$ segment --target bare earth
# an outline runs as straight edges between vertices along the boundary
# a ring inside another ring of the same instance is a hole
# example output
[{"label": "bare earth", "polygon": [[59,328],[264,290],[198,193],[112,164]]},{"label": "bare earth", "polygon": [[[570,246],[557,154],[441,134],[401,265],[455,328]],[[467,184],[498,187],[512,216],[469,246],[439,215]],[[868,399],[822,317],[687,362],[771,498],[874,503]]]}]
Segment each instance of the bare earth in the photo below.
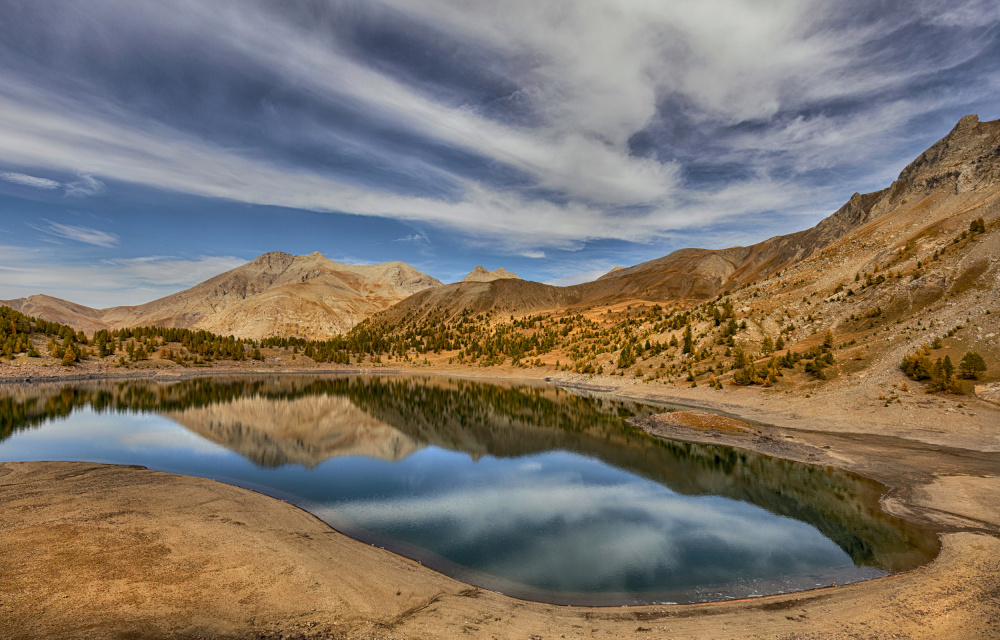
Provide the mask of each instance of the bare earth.
[{"label": "bare earth", "polygon": [[[835,389],[808,402],[756,394],[719,394],[699,388],[681,396],[666,388],[656,399],[708,405],[714,397],[723,410],[776,425],[749,424],[700,412],[677,412],[641,421],[638,426],[663,437],[733,445],[783,457],[855,470],[890,485],[885,508],[900,515],[937,524],[944,530],[942,555],[928,567],[890,578],[794,594],[718,604],[604,608],[564,607],[521,601],[459,583],[391,553],[347,538],[307,513],[284,502],[216,482],[135,468],[84,463],[0,463],[0,637],[7,638],[620,638],[1000,638],[1000,414],[987,403],[973,400],[970,408],[936,407],[924,411],[944,414],[935,428],[952,431],[949,437],[920,429],[912,415],[871,410],[853,415]],[[649,397],[647,389],[604,386],[604,392]],[[563,383],[594,384],[582,379]]]}]

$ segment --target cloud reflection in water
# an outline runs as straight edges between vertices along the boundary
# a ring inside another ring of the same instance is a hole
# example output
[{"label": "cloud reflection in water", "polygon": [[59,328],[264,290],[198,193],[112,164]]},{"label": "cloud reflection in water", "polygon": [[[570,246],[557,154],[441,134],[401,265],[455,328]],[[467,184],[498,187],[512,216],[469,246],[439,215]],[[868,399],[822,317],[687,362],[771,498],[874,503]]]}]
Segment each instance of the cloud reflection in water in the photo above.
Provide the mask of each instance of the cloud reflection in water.
[{"label": "cloud reflection in water", "polygon": [[638,591],[689,584],[694,573],[700,585],[725,584],[740,576],[766,578],[853,566],[849,557],[813,527],[788,518],[777,517],[753,505],[724,498],[683,496],[648,480],[574,454],[553,451],[521,462],[485,458],[476,463],[465,457],[447,453],[449,466],[479,466],[476,481],[447,486],[409,482],[406,490],[316,508],[319,516],[334,520],[342,518],[367,531],[401,538],[433,550],[449,560],[540,588],[561,591]]}]

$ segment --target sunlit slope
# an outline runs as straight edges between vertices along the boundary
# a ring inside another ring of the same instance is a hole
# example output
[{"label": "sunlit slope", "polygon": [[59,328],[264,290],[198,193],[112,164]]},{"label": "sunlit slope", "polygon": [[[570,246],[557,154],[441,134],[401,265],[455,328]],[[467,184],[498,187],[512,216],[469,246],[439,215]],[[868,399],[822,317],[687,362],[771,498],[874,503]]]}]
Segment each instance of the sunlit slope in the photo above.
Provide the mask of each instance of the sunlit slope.
[{"label": "sunlit slope", "polygon": [[67,324],[88,332],[98,329],[146,326],[204,329],[220,334],[248,338],[260,338],[276,335],[323,338],[345,332],[361,320],[423,289],[440,285],[439,281],[400,261],[374,265],[347,265],[331,261],[317,252],[303,257],[273,251],[246,264],[181,292],[139,306],[124,306],[97,310],[46,296],[35,296],[3,303],[27,314]]}]

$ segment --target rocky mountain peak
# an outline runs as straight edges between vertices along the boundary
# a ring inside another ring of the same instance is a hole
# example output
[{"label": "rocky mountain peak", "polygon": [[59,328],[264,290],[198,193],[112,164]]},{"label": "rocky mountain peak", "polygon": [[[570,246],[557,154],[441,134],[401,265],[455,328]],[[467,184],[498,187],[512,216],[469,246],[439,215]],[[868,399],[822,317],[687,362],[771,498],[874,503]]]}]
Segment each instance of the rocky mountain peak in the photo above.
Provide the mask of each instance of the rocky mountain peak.
[{"label": "rocky mountain peak", "polygon": [[293,261],[295,256],[282,252],[269,252],[261,255],[249,263],[258,267],[262,267],[274,270],[285,270]]},{"label": "rocky mountain peak", "polygon": [[968,115],[960,119],[951,131],[907,166],[900,174],[895,190],[912,189],[925,193],[941,188],[958,193],[980,190],[994,186],[1000,181],[1000,120],[981,122],[977,115]]},{"label": "rocky mountain peak", "polygon": [[502,268],[490,271],[485,269],[481,265],[477,265],[461,282],[488,282],[503,279],[522,279],[518,276]]}]

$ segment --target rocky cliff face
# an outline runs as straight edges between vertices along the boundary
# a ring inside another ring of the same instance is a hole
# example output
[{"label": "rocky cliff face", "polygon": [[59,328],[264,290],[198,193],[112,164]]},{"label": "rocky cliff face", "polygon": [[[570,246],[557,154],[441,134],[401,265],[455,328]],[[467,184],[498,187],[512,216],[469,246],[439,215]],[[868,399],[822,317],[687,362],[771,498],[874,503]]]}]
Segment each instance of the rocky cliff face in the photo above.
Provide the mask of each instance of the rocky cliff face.
[{"label": "rocky cliff face", "polygon": [[962,118],[949,134],[923,153],[902,171],[894,187],[898,185],[904,186],[911,192],[928,193],[942,188],[953,191],[957,194],[993,188],[1000,184],[1000,121],[980,122],[976,115],[969,115]]}]

